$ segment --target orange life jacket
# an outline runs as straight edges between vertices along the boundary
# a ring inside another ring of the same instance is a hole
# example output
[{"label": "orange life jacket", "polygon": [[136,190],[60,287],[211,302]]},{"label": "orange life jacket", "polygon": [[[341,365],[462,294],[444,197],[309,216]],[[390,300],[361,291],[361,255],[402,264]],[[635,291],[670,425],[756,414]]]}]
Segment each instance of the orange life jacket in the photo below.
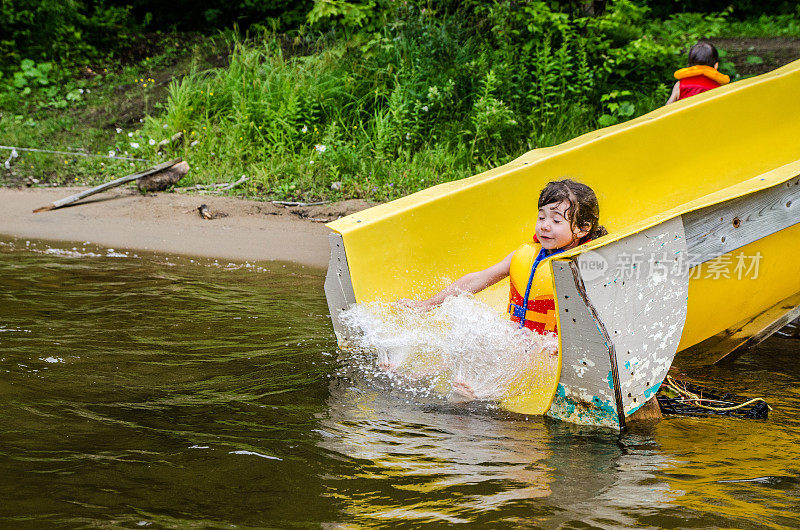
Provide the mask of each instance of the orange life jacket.
[{"label": "orange life jacket", "polygon": [[[550,295],[539,295],[529,299],[528,306],[525,316],[524,327],[540,334],[550,333],[554,335],[558,333],[554,296]],[[514,322],[520,322],[522,317],[519,314],[521,310],[515,308],[522,308],[524,299],[511,282],[509,300],[509,313],[510,319]]]},{"label": "orange life jacket", "polygon": [[[510,288],[508,312],[511,320],[539,334],[558,334],[551,268],[541,263],[559,250],[545,256],[535,236],[532,242],[521,245],[513,254],[510,270]],[[527,308],[525,302],[525,294],[528,294]]]},{"label": "orange life jacket", "polygon": [[674,74],[674,77],[679,80],[679,100],[704,92],[728,83],[730,80],[729,76],[723,74],[711,66],[703,65],[695,65],[690,67],[677,70]]}]

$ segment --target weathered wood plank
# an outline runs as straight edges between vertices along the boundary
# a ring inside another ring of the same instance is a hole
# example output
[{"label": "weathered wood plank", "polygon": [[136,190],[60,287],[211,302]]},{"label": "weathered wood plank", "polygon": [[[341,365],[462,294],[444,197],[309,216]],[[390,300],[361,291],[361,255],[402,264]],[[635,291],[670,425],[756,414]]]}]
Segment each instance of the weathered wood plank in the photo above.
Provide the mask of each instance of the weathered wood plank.
[{"label": "weathered wood plank", "polygon": [[742,247],[764,237],[800,222],[800,178],[793,178],[787,182],[735,199],[704,208],[697,211],[683,214],[683,220],[687,243],[689,265],[695,266]]},{"label": "weathered wood plank", "polygon": [[552,417],[572,423],[620,428],[618,418],[608,346],[577,287],[569,261],[553,261],[553,275],[556,287],[561,345],[561,372],[555,398],[547,414]]},{"label": "weathered wood plank", "polygon": [[732,355],[741,353],[755,346],[770,336],[800,315],[800,293],[796,293],[776,304],[760,314],[743,320],[732,327],[712,337],[681,352],[679,358],[681,366],[686,368],[711,364],[719,362]]},{"label": "weathered wood plank", "polygon": [[[686,241],[680,218],[673,218],[651,228],[577,257],[589,299],[606,327],[615,347],[625,416],[632,414],[657,392],[677,350],[686,318],[689,278],[685,270],[677,266],[686,253]],[[601,260],[609,265],[605,274],[588,274],[590,260]]]},{"label": "weathered wood plank", "polygon": [[652,396],[649,400],[632,414],[626,418],[626,425],[630,427],[635,428],[637,424],[646,424],[660,421],[663,417],[656,396]]},{"label": "weathered wood plank", "polygon": [[330,314],[336,336],[339,343],[346,341],[345,330],[339,319],[339,313],[347,309],[356,302],[354,294],[342,236],[334,231],[329,234],[329,242],[331,249],[331,254],[324,287]]}]

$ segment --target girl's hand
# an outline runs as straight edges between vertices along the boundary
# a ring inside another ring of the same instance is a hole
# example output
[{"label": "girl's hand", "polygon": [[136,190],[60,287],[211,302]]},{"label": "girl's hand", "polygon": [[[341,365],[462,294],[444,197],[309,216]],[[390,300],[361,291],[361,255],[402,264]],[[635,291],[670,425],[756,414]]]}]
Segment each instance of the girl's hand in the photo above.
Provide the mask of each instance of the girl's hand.
[{"label": "girl's hand", "polygon": [[404,298],[396,301],[393,305],[401,307],[405,307],[413,309],[420,312],[424,311],[428,311],[434,306],[426,300],[413,300]]}]

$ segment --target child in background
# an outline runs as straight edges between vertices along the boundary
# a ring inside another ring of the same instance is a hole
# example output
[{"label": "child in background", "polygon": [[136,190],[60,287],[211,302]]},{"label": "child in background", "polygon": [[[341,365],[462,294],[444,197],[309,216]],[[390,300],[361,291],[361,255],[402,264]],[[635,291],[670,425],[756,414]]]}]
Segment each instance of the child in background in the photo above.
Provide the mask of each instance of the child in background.
[{"label": "child in background", "polygon": [[666,104],[669,104],[729,83],[730,77],[717,71],[719,64],[718,60],[719,56],[717,49],[710,42],[699,42],[690,49],[687,68],[679,69],[674,73],[674,77],[678,79]]}]

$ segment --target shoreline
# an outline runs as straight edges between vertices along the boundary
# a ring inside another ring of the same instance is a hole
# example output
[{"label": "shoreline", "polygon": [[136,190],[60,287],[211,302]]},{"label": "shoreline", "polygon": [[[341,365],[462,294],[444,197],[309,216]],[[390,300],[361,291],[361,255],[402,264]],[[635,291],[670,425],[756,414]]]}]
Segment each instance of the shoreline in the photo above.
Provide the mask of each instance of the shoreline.
[{"label": "shoreline", "polygon": [[[13,237],[68,242],[85,242],[115,248],[211,258],[247,261],[286,261],[325,269],[329,259],[328,229],[325,223],[369,207],[367,201],[355,200],[310,207],[285,207],[265,202],[222,196],[168,192],[141,194],[134,188],[119,188],[102,193],[70,206],[34,214],[34,209],[86,189],[85,187],[12,188],[0,188],[0,234]],[[203,219],[197,208],[204,203],[215,218]]]}]

